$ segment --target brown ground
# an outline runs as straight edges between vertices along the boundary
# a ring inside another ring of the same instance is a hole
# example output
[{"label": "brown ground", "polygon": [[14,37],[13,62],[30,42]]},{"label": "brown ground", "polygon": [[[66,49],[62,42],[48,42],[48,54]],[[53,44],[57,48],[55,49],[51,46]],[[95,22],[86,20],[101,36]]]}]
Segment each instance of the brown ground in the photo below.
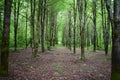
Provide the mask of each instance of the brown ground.
[{"label": "brown ground", "polygon": [[35,58],[32,58],[31,55],[31,49],[24,50],[10,53],[10,76],[7,78],[0,78],[0,80],[110,80],[111,66],[110,59],[111,61],[110,56],[106,56],[105,57],[104,52],[100,51],[95,52],[89,51],[86,52],[86,57],[88,58],[84,61],[82,61],[79,59],[80,55],[79,53],[80,51],[81,50],[77,49],[77,54],[74,55],[73,53],[66,48],[64,47],[57,47],[53,49],[53,50],[45,52],[46,53],[41,53],[39,57]]}]

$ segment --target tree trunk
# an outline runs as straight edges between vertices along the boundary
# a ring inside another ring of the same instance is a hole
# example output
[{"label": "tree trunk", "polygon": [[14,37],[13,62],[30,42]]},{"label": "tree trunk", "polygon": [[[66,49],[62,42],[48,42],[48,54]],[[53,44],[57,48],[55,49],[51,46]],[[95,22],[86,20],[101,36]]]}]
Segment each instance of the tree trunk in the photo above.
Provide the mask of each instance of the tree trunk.
[{"label": "tree trunk", "polygon": [[18,0],[18,5],[16,5],[16,1],[14,1],[14,44],[15,52],[17,49],[17,35],[18,27],[19,15],[19,10],[20,4],[20,0]]},{"label": "tree trunk", "polygon": [[26,40],[25,38],[26,42],[26,49],[27,47],[27,30],[28,24],[27,26],[28,19],[27,21],[28,17],[27,10],[26,12],[26,31],[25,36]]},{"label": "tree trunk", "polygon": [[108,49],[109,41],[109,32],[110,28],[109,19],[107,19],[106,11],[104,2],[105,1],[101,0],[101,8],[102,16],[102,20],[103,34],[104,45],[105,55],[109,54],[108,53]]},{"label": "tree trunk", "polygon": [[2,40],[1,52],[1,56],[0,69],[0,76],[8,76],[8,64],[9,50],[9,40],[10,34],[9,36],[10,30],[10,22],[11,12],[12,0],[5,0],[4,7],[4,18],[3,27]]},{"label": "tree trunk", "polygon": [[68,13],[69,25],[68,23],[69,27],[69,40],[68,38],[69,42],[68,40],[69,44],[69,48],[71,51],[71,24],[72,26],[71,21],[71,11],[69,11]]},{"label": "tree trunk", "polygon": [[74,36],[73,41],[73,52],[75,55],[76,51],[76,11],[77,13],[76,9],[75,0],[73,0],[73,4],[74,16],[74,25],[73,32],[74,33],[73,36],[74,34],[73,38]]},{"label": "tree trunk", "polygon": [[111,0],[105,0],[106,4],[106,6],[108,13],[109,19],[111,23],[112,27],[112,69],[111,76],[111,80],[120,80],[120,15],[119,10],[120,12],[120,5],[119,7],[120,3],[120,0],[116,0],[112,1],[114,2],[114,14],[113,16],[111,5]]},{"label": "tree trunk", "polygon": [[[79,14],[80,27],[80,31],[81,43],[81,59],[84,60],[85,58],[85,49],[84,51],[85,43],[85,31],[86,17],[86,8],[87,4],[86,0],[84,2],[84,4],[82,0],[77,0],[77,2]],[[84,24],[82,26],[82,21],[83,7],[83,3],[84,5]]]},{"label": "tree trunk", "polygon": [[93,3],[93,17],[94,29],[93,27],[94,33],[94,37],[93,41],[94,39],[93,46],[93,51],[96,51],[96,46],[97,48],[96,42],[97,44],[96,40],[97,42],[97,38],[96,25],[96,0],[94,0]]},{"label": "tree trunk", "polygon": [[34,26],[35,18],[34,20],[35,16],[35,10],[36,0],[30,0],[31,6],[31,24],[30,22],[31,26],[31,40],[32,50],[33,58],[34,56],[34,51],[35,47],[34,38]]},{"label": "tree trunk", "polygon": [[85,27],[86,23],[86,12],[87,2],[88,1],[84,0],[84,23],[82,27],[81,25],[81,60],[84,60],[85,58],[85,29],[86,25]]},{"label": "tree trunk", "polygon": [[42,52],[46,51],[45,50],[44,42],[45,44],[44,39],[45,41],[45,19],[46,7],[46,0],[44,0],[44,2],[43,0],[41,4],[43,8],[42,11],[43,12],[41,18],[41,42]]},{"label": "tree trunk", "polygon": [[38,53],[39,42],[40,36],[40,21],[41,17],[40,13],[41,15],[40,9],[41,11],[41,7],[40,3],[41,5],[41,0],[39,0],[38,9],[37,21],[36,30],[36,37],[35,48],[34,57],[36,57]]},{"label": "tree trunk", "polygon": [[107,18],[106,22],[105,33],[105,55],[108,55],[108,50],[109,42],[109,38],[110,26],[110,22],[107,16],[106,20]]},{"label": "tree trunk", "polygon": [[0,54],[1,52],[1,45],[2,33],[2,14],[1,16],[2,13],[0,9]]},{"label": "tree trunk", "polygon": [[111,80],[120,80],[120,0],[114,0],[114,22],[113,33],[112,33],[113,35],[112,40],[113,38],[112,47],[112,75]]}]

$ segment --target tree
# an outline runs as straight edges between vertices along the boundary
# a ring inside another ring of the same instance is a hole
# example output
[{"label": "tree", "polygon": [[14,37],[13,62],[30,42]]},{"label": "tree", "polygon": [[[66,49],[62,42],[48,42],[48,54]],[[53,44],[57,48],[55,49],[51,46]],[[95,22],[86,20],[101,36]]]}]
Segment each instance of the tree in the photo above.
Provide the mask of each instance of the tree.
[{"label": "tree", "polygon": [[93,50],[96,51],[97,44],[96,46],[97,37],[96,26],[96,8],[97,4],[96,6],[96,0],[93,0],[93,21],[94,25],[93,29],[94,31],[93,30],[94,34],[94,35],[93,39],[94,37],[93,42],[93,47],[94,45]]},{"label": "tree", "polygon": [[1,51],[1,38],[2,34],[1,36],[2,32],[2,9],[0,7],[0,53]]},{"label": "tree", "polygon": [[45,38],[45,19],[46,7],[46,0],[42,0],[41,5],[42,5],[41,12],[42,10],[41,17],[41,42],[42,52],[46,51],[45,50],[44,42]]},{"label": "tree", "polygon": [[55,46],[56,43],[57,45],[57,31],[58,33],[57,28],[57,20],[56,22],[57,16],[57,11],[56,11],[53,9],[51,9],[55,7],[52,7],[54,6],[50,7],[49,18],[49,25],[50,23],[49,30],[49,35],[48,40],[49,38],[49,44],[48,48],[50,49],[51,46]]},{"label": "tree", "polygon": [[112,36],[113,41],[112,44],[112,80],[119,80],[120,78],[120,72],[119,74],[120,68],[120,15],[119,10],[120,12],[120,5],[119,7],[120,3],[120,0],[114,0],[114,24]]},{"label": "tree", "polygon": [[35,24],[34,26],[35,20],[35,10],[36,6],[35,8],[36,2],[36,0],[30,0],[31,8],[31,18],[30,22],[31,26],[31,39],[32,51],[33,57],[35,57],[35,52],[34,54],[35,48],[35,44],[34,39],[35,37],[34,36],[34,32]]},{"label": "tree", "polygon": [[105,55],[108,55],[108,49],[110,36],[110,21],[108,17],[107,17],[106,30],[106,34],[105,39],[106,37],[105,42]]},{"label": "tree", "polygon": [[9,36],[10,30],[10,22],[11,12],[12,0],[5,0],[4,7],[4,18],[3,27],[2,40],[1,52],[1,56],[0,69],[0,76],[8,76],[8,63],[9,49],[9,40],[10,34]]},{"label": "tree", "polygon": [[45,21],[46,25],[46,30],[45,28],[46,32],[45,35],[45,39],[47,43],[47,49],[50,50],[50,48],[49,41],[50,43],[49,38],[49,33],[50,35],[49,30],[49,24],[48,26],[49,22],[49,15],[48,6],[48,2],[46,2],[46,23]]},{"label": "tree", "polygon": [[16,3],[16,0],[14,0],[14,47],[16,52],[17,48],[17,37],[18,27],[19,15],[20,2],[20,0],[18,0],[18,4],[16,6],[17,1]]},{"label": "tree", "polygon": [[28,27],[28,15],[27,11],[29,10],[26,10],[26,31],[25,36],[26,40],[25,38],[26,42],[26,49],[28,45],[27,37]]},{"label": "tree", "polygon": [[87,17],[86,12],[87,2],[88,1],[84,0],[84,21],[83,28],[81,25],[81,59],[84,60],[85,58],[85,32],[86,22],[86,17],[87,19],[86,15]]},{"label": "tree", "polygon": [[111,76],[111,80],[120,80],[120,72],[119,74],[120,68],[120,15],[119,13],[120,9],[120,5],[119,7],[120,3],[120,0],[116,0],[112,1],[114,2],[114,14],[112,13],[111,0],[105,0],[107,10],[110,22],[111,22],[112,28],[112,69]]},{"label": "tree", "polygon": [[40,16],[41,12],[40,13],[41,9],[41,7],[40,3],[41,5],[41,0],[39,0],[38,9],[37,15],[37,19],[36,32],[36,38],[35,47],[35,51],[34,56],[36,57],[38,53],[39,42],[40,34],[40,26],[41,14]]},{"label": "tree", "polygon": [[77,14],[76,3],[75,4],[76,0],[73,0],[73,4],[74,16],[74,22],[73,35],[74,35],[73,42],[73,53],[76,53],[76,12]]},{"label": "tree", "polygon": [[68,40],[69,44],[68,42],[69,45],[68,46],[71,51],[71,23],[72,25],[71,20],[71,11],[68,11],[68,15],[69,23],[68,21],[69,31],[69,40],[68,38],[69,42]]},{"label": "tree", "polygon": [[80,26],[79,24],[80,28],[80,32],[81,42],[81,59],[84,60],[85,58],[85,48],[84,50],[85,46],[85,31],[86,17],[86,8],[87,4],[86,0],[84,0],[84,24],[82,26],[82,21],[83,7],[83,1],[81,0],[77,0],[78,10],[79,14],[79,18]]},{"label": "tree", "polygon": [[109,22],[111,21],[108,19],[107,13],[106,15],[106,10],[105,5],[103,0],[101,0],[101,7],[102,17],[102,21],[103,35],[104,45],[105,55],[109,54],[108,53],[108,49],[109,41],[109,36],[110,26]]}]

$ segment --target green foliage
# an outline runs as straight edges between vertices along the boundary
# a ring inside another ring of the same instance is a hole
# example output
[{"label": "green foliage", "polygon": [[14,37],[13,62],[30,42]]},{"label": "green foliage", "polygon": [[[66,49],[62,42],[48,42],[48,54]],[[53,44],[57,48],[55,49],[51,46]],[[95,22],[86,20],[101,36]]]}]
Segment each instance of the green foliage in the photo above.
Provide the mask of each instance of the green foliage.
[{"label": "green foliage", "polygon": [[[74,17],[73,4],[73,0],[47,0],[47,4],[48,14],[47,19],[48,17],[48,25],[44,26],[47,27],[49,31],[52,26],[53,28],[53,25],[51,25],[53,21],[51,19],[54,15],[57,27],[57,32],[56,32],[58,39],[58,44],[55,44],[55,46],[63,46],[63,42],[66,44],[64,45],[68,45],[68,36],[69,32],[68,27],[69,29],[68,20],[69,22],[68,15],[68,11],[71,11],[71,45],[73,48],[73,31]],[[18,27],[17,39],[18,49],[22,49],[25,48],[26,44],[26,38],[25,34],[26,30],[26,11],[28,15],[27,21],[28,19],[27,25],[28,23],[27,32],[27,44],[30,44],[31,34],[31,26],[30,21],[31,17],[30,6],[30,0],[21,0],[20,3],[21,3],[20,7],[20,11]],[[85,48],[88,49],[93,49],[93,26],[94,26],[93,22],[93,18],[92,9],[93,3],[91,0],[87,0],[87,7],[86,12],[87,16],[86,17],[85,32],[85,43],[86,41]],[[104,50],[104,46],[103,31],[102,21],[101,16],[101,8],[100,0],[98,0],[97,3],[97,27],[96,25],[97,33],[97,49],[100,50]],[[14,9],[14,5],[13,5],[11,17],[10,37],[10,50],[14,50]],[[77,10],[76,22],[77,20],[76,32],[75,36],[76,38],[76,42],[75,46],[80,48],[81,41],[80,37],[82,32],[80,32],[80,28],[81,26],[79,26],[80,22],[79,21],[79,14]],[[2,11],[2,14],[0,16],[0,45],[1,43],[1,39],[2,35],[1,34],[2,30],[3,10],[4,4],[4,0],[1,0],[0,3],[0,14]],[[51,50],[53,47],[54,46],[50,46],[51,36],[50,34],[49,36],[50,31],[47,32],[46,30],[45,30],[47,34],[48,34],[48,41],[46,38],[46,33],[45,36],[45,49]],[[35,27],[36,29],[37,17],[38,7],[39,3],[38,0],[36,0],[36,6],[35,13],[36,11],[35,18]],[[56,68],[56,72],[58,73],[61,73],[62,69],[62,67],[58,65]],[[113,74],[113,76],[112,78],[120,79],[119,74]],[[6,71],[2,71],[1,69],[0,74],[6,75],[8,74]],[[109,51],[112,49],[111,44],[109,41]],[[118,32],[114,31],[115,36],[118,36]],[[82,20],[82,26],[83,26],[84,21],[84,17]],[[34,54],[31,56],[35,57],[39,56]],[[65,34],[65,40],[61,40],[64,38],[62,38]],[[40,40],[39,47],[41,47],[41,42]],[[35,34],[33,35],[36,35],[36,31],[35,29]],[[106,16],[108,16],[107,13],[106,14],[105,12]],[[41,28],[43,26],[40,26],[40,30]],[[110,36],[110,41],[111,39],[111,34]],[[75,4],[76,6],[77,9],[77,4]],[[40,34],[40,38],[41,40],[41,36]],[[83,13],[82,16],[84,16]],[[27,46],[30,47],[30,45]],[[80,70],[81,72],[83,71],[81,70]],[[110,33],[112,32],[111,30]],[[76,1],[75,3],[77,3]],[[35,38],[36,40],[36,37]],[[87,45],[88,44],[90,45]],[[100,75],[101,77],[101,74]]]},{"label": "green foliage", "polygon": [[[62,40],[64,26],[65,27],[69,28],[68,27],[68,11],[70,10],[72,14],[71,17],[72,15],[72,22],[71,27],[72,25],[72,31],[73,29],[73,0],[47,0],[47,5],[49,16],[51,11],[53,11],[56,16],[57,14],[56,21],[57,19],[58,35],[58,46],[62,46]],[[25,37],[25,33],[26,27],[25,29],[26,24],[25,26],[26,22],[25,24],[26,18],[26,11],[28,15],[28,19],[27,38],[28,44],[30,41],[30,34],[31,36],[30,31],[30,1],[28,0],[23,0],[22,2],[21,0],[20,13],[18,27],[18,32],[17,37],[18,41],[17,39],[18,48],[24,48],[26,44]],[[87,16],[85,32],[86,34],[86,47],[90,48],[91,50],[92,48],[93,30],[93,21],[92,10],[93,2],[91,0],[87,0]],[[98,0],[97,3],[97,31],[98,41],[98,45],[97,49],[100,50],[104,50],[104,48],[103,41],[104,43],[103,37],[102,28],[101,24],[102,26],[101,11],[101,5],[100,0]],[[13,48],[14,46],[14,19],[13,10],[12,11],[11,18],[10,36],[10,47]],[[76,43],[77,48],[78,47],[80,47],[80,28],[78,25],[76,35],[77,38]],[[1,0],[0,3],[0,11],[3,11],[4,4],[4,0]],[[38,3],[38,0],[36,2],[36,15],[37,15],[38,7],[37,8]],[[79,23],[78,19],[79,21],[78,11],[77,14],[77,26]],[[45,48],[48,48],[48,43],[46,40],[45,44]],[[87,39],[88,40],[90,41],[90,45],[88,47],[87,43]],[[48,22],[49,24],[48,23],[47,27],[51,27],[50,22]],[[36,22],[35,20],[35,25],[36,27],[37,17],[37,16],[35,18]],[[71,40],[71,44],[73,47],[73,40]],[[111,50],[111,43],[109,46],[109,50]],[[0,23],[0,30],[2,26]],[[3,16],[1,17],[0,15],[0,19],[4,17]],[[13,8],[11,9],[14,9],[14,5],[13,4]],[[1,39],[1,34],[0,35],[0,41]],[[65,31],[68,32],[68,31],[69,30]],[[87,30],[88,28],[88,32]],[[76,5],[77,7],[77,4]],[[0,32],[1,33],[1,30]],[[35,33],[36,35],[36,32]],[[73,34],[72,35],[73,37]]]},{"label": "green foliage", "polygon": [[4,8],[4,0],[1,0],[0,3],[0,10]]}]

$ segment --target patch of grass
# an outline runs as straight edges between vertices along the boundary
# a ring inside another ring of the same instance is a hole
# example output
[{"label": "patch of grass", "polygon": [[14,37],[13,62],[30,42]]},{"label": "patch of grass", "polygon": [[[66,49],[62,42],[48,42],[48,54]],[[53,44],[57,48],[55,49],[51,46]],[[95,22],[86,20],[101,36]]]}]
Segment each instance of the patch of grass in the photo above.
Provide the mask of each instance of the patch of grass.
[{"label": "patch of grass", "polygon": [[55,58],[59,59],[63,57],[61,56],[63,55],[57,54],[56,53]]},{"label": "patch of grass", "polygon": [[100,73],[99,76],[101,77],[105,77],[103,76],[105,75]]},{"label": "patch of grass", "polygon": [[64,75],[68,75],[70,74],[66,71],[64,71],[63,73]]},{"label": "patch of grass", "polygon": [[63,71],[63,67],[61,65],[57,65],[55,69],[55,74],[57,75],[62,73]]},{"label": "patch of grass", "polygon": [[[9,49],[12,53],[14,51],[14,47],[10,47]],[[20,50],[24,50],[25,48],[20,47],[16,49],[18,50],[16,51]]]},{"label": "patch of grass", "polygon": [[39,54],[32,54],[32,57],[35,58],[40,57]]},{"label": "patch of grass", "polygon": [[80,72],[83,72],[83,70],[84,69],[80,68]]},{"label": "patch of grass", "polygon": [[60,74],[58,72],[54,72],[54,75],[59,76]]}]

